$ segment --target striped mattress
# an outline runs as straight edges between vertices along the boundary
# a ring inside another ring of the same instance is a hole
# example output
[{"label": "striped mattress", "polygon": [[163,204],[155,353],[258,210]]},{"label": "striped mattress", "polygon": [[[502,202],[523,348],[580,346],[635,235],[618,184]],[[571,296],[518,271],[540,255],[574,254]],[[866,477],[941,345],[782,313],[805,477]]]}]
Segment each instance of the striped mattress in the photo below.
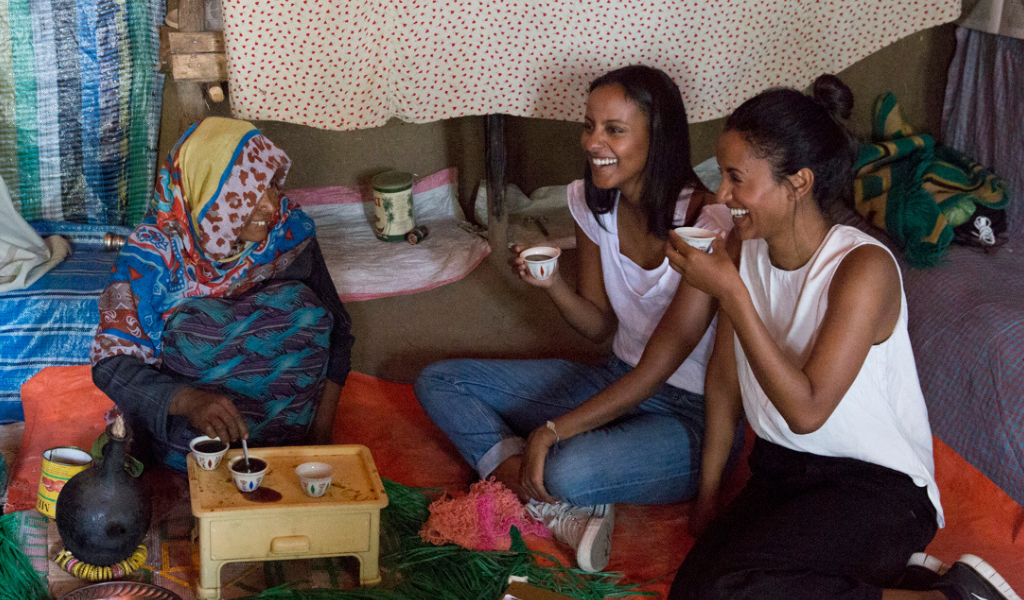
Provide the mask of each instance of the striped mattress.
[{"label": "striped mattress", "polygon": [[920,377],[934,433],[992,480],[1019,504],[1024,505],[1024,242],[1015,238],[991,254],[954,244],[949,249],[944,264],[925,270],[913,270],[902,265],[909,310],[909,327]]},{"label": "striped mattress", "polygon": [[132,229],[124,227],[103,227],[64,223],[33,223],[42,236],[63,234],[71,239],[74,254],[26,289],[11,291],[0,295],[0,338],[0,423],[23,420],[20,386],[44,367],[89,364],[88,350],[98,323],[97,299],[110,280],[110,270],[118,253],[103,251],[102,238],[107,231],[128,235]]},{"label": "striped mattress", "polygon": [[933,432],[1019,503],[1024,506],[1024,242],[1018,234],[992,253],[952,243],[939,266],[921,270],[910,267],[899,249],[883,232],[870,226],[850,209],[832,206],[829,215],[837,222],[855,226],[879,239],[893,250],[902,271],[909,312],[908,325],[922,388],[927,403]]}]

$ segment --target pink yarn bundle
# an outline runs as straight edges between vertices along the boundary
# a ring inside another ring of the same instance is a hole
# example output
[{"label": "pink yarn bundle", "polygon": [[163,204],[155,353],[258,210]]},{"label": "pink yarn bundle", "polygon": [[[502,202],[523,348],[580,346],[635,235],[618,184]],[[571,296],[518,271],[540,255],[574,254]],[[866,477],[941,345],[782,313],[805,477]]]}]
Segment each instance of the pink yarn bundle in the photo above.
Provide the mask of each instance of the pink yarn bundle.
[{"label": "pink yarn bundle", "polygon": [[550,530],[529,516],[513,492],[499,482],[492,480],[473,483],[468,494],[455,498],[445,496],[431,504],[429,510],[431,514],[419,534],[424,541],[437,545],[454,543],[468,549],[477,551],[508,550],[511,545],[510,529],[514,526],[524,535],[531,534],[550,538]]}]

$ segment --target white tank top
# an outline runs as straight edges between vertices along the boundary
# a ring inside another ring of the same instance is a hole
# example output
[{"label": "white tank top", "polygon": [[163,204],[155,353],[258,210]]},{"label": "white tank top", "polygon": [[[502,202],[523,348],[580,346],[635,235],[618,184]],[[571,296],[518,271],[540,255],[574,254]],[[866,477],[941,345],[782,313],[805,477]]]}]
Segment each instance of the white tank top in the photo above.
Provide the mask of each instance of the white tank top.
[{"label": "white tank top", "polygon": [[[605,290],[618,321],[618,326],[613,342],[613,351],[616,356],[632,366],[636,366],[650,337],[671,301],[681,280],[681,276],[671,268],[667,258],[655,269],[645,270],[620,252],[617,230],[617,203],[611,211],[596,218],[586,204],[583,179],[570,184],[567,191],[568,203],[572,216],[589,239],[599,246]],[[705,370],[712,346],[716,321],[712,323],[708,330],[686,360],[667,380],[670,385],[703,395]],[[728,208],[723,205],[710,205],[703,208],[694,225],[717,232],[724,237],[731,228],[732,223]],[[680,193],[673,222],[681,225],[684,221],[692,190],[688,187]]]},{"label": "white tank top", "polygon": [[[739,379],[745,412],[751,427],[760,438],[790,449],[824,456],[852,458],[886,467],[909,475],[917,486],[925,487],[936,510],[939,527],[945,526],[935,475],[931,431],[907,327],[907,302],[901,291],[901,309],[897,324],[889,339],[871,348],[861,369],[847,393],[822,427],[813,433],[798,435],[793,432],[759,385],[737,337],[735,345]],[[827,308],[829,287],[835,271],[849,252],[861,245],[871,244],[886,248],[870,236],[852,227],[835,225],[810,261],[798,270],[785,271],[771,265],[765,240],[744,241],[741,252],[740,275],[750,294],[755,308],[771,336],[794,364],[803,365],[809,356]]]}]

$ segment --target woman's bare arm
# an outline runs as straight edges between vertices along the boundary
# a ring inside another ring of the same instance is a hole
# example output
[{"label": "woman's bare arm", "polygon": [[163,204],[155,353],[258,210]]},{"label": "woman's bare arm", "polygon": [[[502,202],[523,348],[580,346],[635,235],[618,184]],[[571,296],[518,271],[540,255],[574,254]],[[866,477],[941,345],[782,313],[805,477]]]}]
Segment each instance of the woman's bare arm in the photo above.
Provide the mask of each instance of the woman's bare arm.
[{"label": "woman's bare arm", "polygon": [[705,380],[705,427],[697,501],[695,508],[690,517],[690,530],[696,535],[700,534],[717,511],[722,480],[734,439],[736,427],[743,412],[735,355],[735,333],[727,314],[719,312],[715,343],[707,368]]},{"label": "woman's bare arm", "polygon": [[576,408],[555,420],[559,435],[563,439],[602,426],[627,412],[654,394],[681,365],[701,340],[714,317],[716,304],[711,297],[681,282],[675,296],[651,336],[638,363],[634,369]]},{"label": "woman's bare arm", "polygon": [[548,449],[556,442],[602,426],[624,414],[654,394],[679,367],[700,341],[714,317],[716,304],[711,297],[681,282],[675,296],[650,338],[636,367],[600,392],[569,412],[553,420],[555,431],[543,426],[536,428],[528,437],[521,468],[521,484],[528,496],[545,501],[551,501],[543,485],[543,466]]},{"label": "woman's bare arm", "polygon": [[592,341],[599,343],[605,340],[615,331],[617,320],[605,290],[601,260],[600,249],[576,224],[577,253],[578,259],[576,290],[573,290],[559,272],[554,273],[552,284],[546,290],[563,317],[574,329]]},{"label": "woman's bare arm", "polygon": [[771,337],[754,308],[748,292],[743,285],[722,299],[722,308],[729,314],[752,370],[763,390],[794,433],[804,434],[816,431],[825,423],[849,389],[860,370],[872,345],[883,341],[891,335],[901,308],[901,282],[895,262],[883,248],[866,244],[849,253],[837,270],[829,287],[827,311],[806,364],[800,365],[791,362]]}]

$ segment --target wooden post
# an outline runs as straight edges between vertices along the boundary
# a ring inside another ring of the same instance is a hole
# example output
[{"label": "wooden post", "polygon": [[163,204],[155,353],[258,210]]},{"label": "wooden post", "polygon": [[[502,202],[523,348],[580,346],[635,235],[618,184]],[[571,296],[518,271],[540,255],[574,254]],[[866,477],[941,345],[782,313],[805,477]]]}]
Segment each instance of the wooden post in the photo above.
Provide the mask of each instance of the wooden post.
[{"label": "wooden post", "polygon": [[505,140],[505,117],[501,114],[488,114],[484,118],[485,152],[485,166],[488,208],[488,237],[493,248],[506,244],[508,219],[506,213],[506,205],[505,192],[507,177],[507,156]]},{"label": "wooden post", "polygon": [[[207,108],[201,83],[194,81],[175,81],[179,103],[179,118],[177,128],[176,138],[181,136],[189,126],[207,115]],[[178,20],[179,30],[183,32],[202,32],[205,28],[205,0],[180,0],[178,12]]]}]

